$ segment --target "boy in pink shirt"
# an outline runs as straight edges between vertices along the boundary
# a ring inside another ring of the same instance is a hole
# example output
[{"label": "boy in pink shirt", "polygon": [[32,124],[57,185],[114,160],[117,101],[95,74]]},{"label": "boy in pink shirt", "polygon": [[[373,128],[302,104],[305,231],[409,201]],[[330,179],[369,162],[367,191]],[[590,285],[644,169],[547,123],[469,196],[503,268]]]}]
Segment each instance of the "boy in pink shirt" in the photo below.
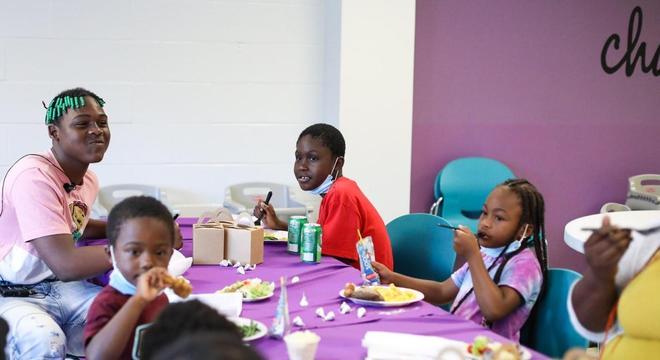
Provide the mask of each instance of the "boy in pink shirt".
[{"label": "boy in pink shirt", "polygon": [[88,90],[77,88],[62,92],[51,101],[46,114],[46,123],[53,147],[44,154],[29,154],[18,160],[8,171],[3,182],[0,216],[0,276],[4,287],[22,285],[23,293],[6,293],[0,300],[0,314],[9,324],[8,352],[11,358],[62,358],[67,354],[82,355],[82,331],[88,306],[100,288],[83,280],[109,270],[110,265],[103,246],[76,247],[74,242],[83,237],[105,237],[105,222],[88,219],[99,188],[97,177],[88,169],[89,164],[101,161],[109,145],[110,133],[102,99]]}]

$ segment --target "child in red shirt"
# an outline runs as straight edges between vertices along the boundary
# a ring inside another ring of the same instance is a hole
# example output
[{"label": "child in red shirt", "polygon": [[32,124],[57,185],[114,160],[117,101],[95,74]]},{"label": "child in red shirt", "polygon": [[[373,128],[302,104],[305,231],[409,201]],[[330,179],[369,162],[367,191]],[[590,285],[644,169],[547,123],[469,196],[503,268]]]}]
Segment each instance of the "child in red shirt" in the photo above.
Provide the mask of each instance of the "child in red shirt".
[{"label": "child in red shirt", "polygon": [[[390,241],[384,222],[375,208],[362,192],[355,181],[342,176],[345,151],[345,141],[340,131],[329,124],[315,124],[305,129],[300,135],[296,144],[294,174],[301,189],[323,197],[320,207],[318,222],[322,227],[323,233],[322,254],[336,257],[354,267],[359,268],[356,246],[359,230],[362,236],[372,236],[377,261],[391,269],[393,268],[393,259]],[[286,230],[288,225],[277,218],[273,206],[260,201],[255,208],[254,215],[259,217],[265,212],[264,225],[273,229]]]},{"label": "child in red shirt", "polygon": [[175,230],[170,211],[156,199],[144,196],[127,198],[114,207],[108,217],[107,231],[109,240],[109,252],[114,268],[108,285],[104,287],[94,300],[88,312],[86,325],[83,333],[86,357],[92,359],[130,359],[136,326],[154,321],[157,316],[168,304],[168,299],[161,291],[168,286],[164,283],[169,276],[166,269],[173,251],[175,236]]}]

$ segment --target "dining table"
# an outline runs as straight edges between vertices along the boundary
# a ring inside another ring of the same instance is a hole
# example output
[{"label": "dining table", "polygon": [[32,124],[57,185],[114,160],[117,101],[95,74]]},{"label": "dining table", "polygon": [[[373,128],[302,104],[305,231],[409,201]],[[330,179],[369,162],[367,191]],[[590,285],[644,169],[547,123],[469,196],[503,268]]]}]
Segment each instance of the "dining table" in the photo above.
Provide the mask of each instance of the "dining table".
[{"label": "dining table", "polygon": [[611,224],[622,228],[641,229],[646,229],[660,225],[660,210],[637,210],[635,211],[624,211],[594,214],[584,216],[572,220],[565,225],[564,234],[564,240],[567,245],[574,250],[584,254],[584,244],[594,230],[600,228],[604,217],[609,217]]},{"label": "dining table", "polygon": [[[360,306],[340,296],[340,292],[348,282],[362,284],[360,271],[330,256],[322,256],[320,263],[302,263],[300,257],[287,252],[286,241],[269,241],[264,243],[264,261],[253,269],[241,273],[236,267],[216,265],[194,265],[184,273],[184,277],[190,281],[193,287],[193,294],[204,294],[213,293],[239,280],[259,278],[276,284],[273,296],[258,302],[243,302],[241,317],[258,321],[270,328],[275,316],[280,295],[280,278],[285,277],[289,318],[301,317],[304,326],[291,325],[291,331],[309,330],[321,337],[315,359],[364,359],[367,355],[367,350],[361,343],[367,331],[381,331],[436,336],[470,343],[480,334],[498,342],[507,343],[511,341],[477,324],[449,313],[438,306],[422,301],[399,307],[379,307],[365,306],[366,313],[361,317],[357,316]],[[285,341],[277,337],[264,336],[249,343],[267,359],[288,359]],[[178,222],[184,239],[181,251],[185,256],[192,256],[192,228],[197,218],[178,218]],[[320,308],[325,313],[334,312],[334,319],[324,319],[317,315]],[[545,359],[544,355],[528,349],[532,359]],[[341,302],[346,302],[352,308],[346,313],[340,313]],[[301,301],[305,296],[307,304]]]}]

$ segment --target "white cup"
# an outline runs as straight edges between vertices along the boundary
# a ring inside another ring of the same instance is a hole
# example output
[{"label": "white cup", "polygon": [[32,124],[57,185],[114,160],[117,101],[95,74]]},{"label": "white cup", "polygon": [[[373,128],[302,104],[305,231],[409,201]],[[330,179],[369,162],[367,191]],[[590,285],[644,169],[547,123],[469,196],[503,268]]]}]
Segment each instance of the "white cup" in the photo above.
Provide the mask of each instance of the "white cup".
[{"label": "white cup", "polygon": [[320,339],[318,335],[309,331],[299,331],[286,335],[284,338],[287,348],[288,355],[290,360],[313,360],[315,356]]}]

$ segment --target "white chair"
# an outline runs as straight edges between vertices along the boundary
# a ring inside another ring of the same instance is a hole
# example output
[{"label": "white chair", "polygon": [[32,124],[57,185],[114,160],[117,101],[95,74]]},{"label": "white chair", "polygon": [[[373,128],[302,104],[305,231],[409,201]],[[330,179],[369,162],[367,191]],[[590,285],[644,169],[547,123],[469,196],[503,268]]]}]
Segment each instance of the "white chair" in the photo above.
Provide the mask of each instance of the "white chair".
[{"label": "white chair", "polygon": [[133,184],[118,184],[102,187],[100,190],[98,198],[99,204],[108,212],[118,203],[125,198],[133,196],[149,196],[157,199],[163,201],[164,196],[159,187],[151,185]]},{"label": "white chair", "polygon": [[226,188],[223,206],[236,214],[243,212],[252,213],[254,207],[259,200],[265,200],[267,193],[272,190],[272,196],[269,203],[274,207],[279,219],[286,222],[292,216],[298,215],[307,216],[313,209],[295,200],[290,196],[289,187],[283,184],[259,182],[251,182],[232,185]]},{"label": "white chair", "polygon": [[174,212],[179,213],[180,217],[191,217],[198,218],[203,214],[207,212],[215,210],[221,207],[223,205],[220,203],[177,203],[173,202],[170,205]]},{"label": "white chair", "polygon": [[612,202],[608,202],[603,205],[600,210],[600,213],[606,213],[624,211],[631,211],[631,208],[626,205],[618,203]]}]

